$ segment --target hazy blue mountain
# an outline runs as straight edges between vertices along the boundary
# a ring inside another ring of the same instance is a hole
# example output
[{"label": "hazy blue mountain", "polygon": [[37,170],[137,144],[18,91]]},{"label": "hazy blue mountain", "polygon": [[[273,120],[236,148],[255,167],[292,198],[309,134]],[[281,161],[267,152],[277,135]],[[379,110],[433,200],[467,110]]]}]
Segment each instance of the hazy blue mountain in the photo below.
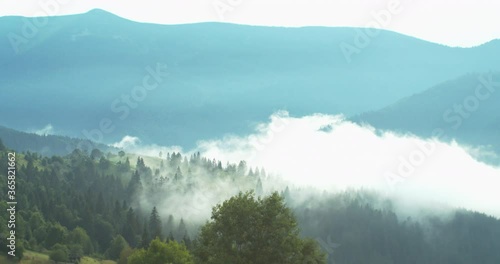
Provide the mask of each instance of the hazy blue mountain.
[{"label": "hazy blue mountain", "polygon": [[[349,44],[355,46],[355,38],[365,29],[313,27],[295,28],[261,27],[214,23],[178,25],[158,25],[132,22],[96,9],[86,14],[48,18],[45,26],[31,28],[33,36],[23,34],[33,22],[32,18],[10,17],[0,18],[0,34],[8,37],[0,38],[0,81],[2,124],[21,130],[40,128],[50,123],[62,134],[84,138],[83,130],[91,131],[99,128],[101,120],[105,117],[103,138],[96,134],[92,139],[109,143],[128,135],[138,136],[145,143],[193,145],[196,140],[220,136],[226,133],[246,133],[255,122],[263,121],[273,112],[280,109],[288,110],[292,115],[303,115],[319,112],[352,115],[381,108],[404,97],[421,91],[427,87],[469,72],[481,72],[500,69],[500,60],[494,56],[500,52],[500,41],[494,41],[475,48],[452,48],[427,42],[392,32],[382,31],[347,62],[341,48]],[[162,79],[159,87],[148,92],[134,108],[128,106],[120,99],[123,94],[130,95],[134,87],[141,84],[144,77],[150,74],[145,67],[156,68],[157,62],[166,64],[168,77]],[[11,43],[17,41],[17,55]]]},{"label": "hazy blue mountain", "polygon": [[72,153],[73,150],[77,148],[84,150],[89,153],[94,149],[98,149],[103,152],[107,152],[109,151],[114,153],[118,151],[117,149],[106,145],[93,142],[86,140],[79,139],[62,136],[48,135],[39,135],[32,133],[27,133],[0,126],[0,139],[6,147],[7,147],[18,152],[26,152],[28,151],[47,156],[58,155],[66,155]]},{"label": "hazy blue mountain", "polygon": [[441,138],[446,140],[455,139],[460,142],[472,145],[478,145],[489,146],[500,154],[500,73],[469,74],[453,80],[442,83],[422,92],[403,99],[394,104],[380,110],[362,114],[352,119],[358,122],[369,123],[377,128],[405,132],[410,132],[417,135],[427,137],[442,135]]}]

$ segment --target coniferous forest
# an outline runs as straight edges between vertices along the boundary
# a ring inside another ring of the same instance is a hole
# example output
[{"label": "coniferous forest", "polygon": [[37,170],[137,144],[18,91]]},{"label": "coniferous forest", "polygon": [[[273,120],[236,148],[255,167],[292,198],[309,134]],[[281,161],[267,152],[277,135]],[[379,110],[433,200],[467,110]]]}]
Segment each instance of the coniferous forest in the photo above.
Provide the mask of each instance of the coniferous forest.
[{"label": "coniferous forest", "polygon": [[[149,157],[139,157],[132,161],[127,153],[104,153],[96,149],[89,153],[77,149],[67,156],[42,156],[36,153],[16,153],[16,183],[17,215],[16,222],[17,258],[22,258],[23,251],[43,252],[56,262],[76,262],[86,256],[126,263],[398,263],[497,263],[500,254],[500,230],[500,220],[483,214],[456,209],[445,217],[437,213],[423,212],[420,218],[404,218],[398,215],[391,202],[370,191],[347,191],[333,194],[312,192],[291,186],[280,189],[274,187],[274,179],[261,168],[248,168],[243,160],[238,164],[223,163],[199,155],[183,156],[179,153],[168,153],[156,159],[160,163],[148,166]],[[8,149],[0,143],[0,169],[2,176],[7,169]],[[0,210],[7,211],[6,194],[2,192]],[[7,237],[8,230],[4,224],[0,228],[1,235]],[[7,251],[6,240],[1,240],[0,250]],[[7,214],[2,214],[1,223],[7,222]],[[6,181],[1,181],[0,188],[6,189]]]}]

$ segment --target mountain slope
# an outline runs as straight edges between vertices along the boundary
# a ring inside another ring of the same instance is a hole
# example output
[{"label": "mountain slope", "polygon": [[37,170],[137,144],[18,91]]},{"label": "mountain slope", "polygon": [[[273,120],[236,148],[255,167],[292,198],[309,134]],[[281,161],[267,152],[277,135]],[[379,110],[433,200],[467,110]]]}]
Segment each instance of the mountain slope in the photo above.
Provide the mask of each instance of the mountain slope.
[{"label": "mountain slope", "polygon": [[98,149],[104,152],[117,152],[117,149],[106,145],[93,142],[86,140],[66,137],[62,136],[46,135],[39,135],[32,133],[27,133],[0,126],[0,139],[5,146],[18,152],[27,152],[27,151],[39,153],[45,156],[60,155],[66,155],[71,153],[74,149],[78,148],[84,150],[88,153],[94,149]]},{"label": "mountain slope", "polygon": [[455,139],[462,143],[473,145],[490,146],[492,150],[500,154],[500,92],[500,73],[469,74],[461,77],[435,86],[425,91],[403,99],[392,105],[377,111],[366,113],[352,118],[355,122],[367,123],[377,128],[412,133],[420,136],[431,137],[438,135],[445,140]]},{"label": "mountain slope", "polygon": [[[352,61],[348,63],[341,49],[344,44],[355,45],[354,40],[363,29],[310,27],[300,28],[259,27],[214,23],[179,25],[157,25],[132,22],[99,10],[95,10],[86,14],[49,18],[45,26],[36,28],[34,36],[14,45],[20,52],[16,54],[11,41],[14,36],[23,37],[23,27],[30,19],[15,17],[0,17],[0,34],[9,37],[0,39],[0,55],[3,59],[0,63],[0,90],[8,99],[0,107],[0,112],[10,113],[3,118],[2,124],[21,130],[27,130],[51,124],[64,134],[79,137],[85,136],[83,132],[99,130],[102,119],[112,122],[112,128],[101,134],[95,134],[90,139],[109,143],[120,139],[127,134],[140,137],[144,143],[171,144],[175,142],[185,147],[192,146],[197,140],[220,136],[225,133],[246,133],[253,124],[264,120],[273,112],[280,109],[289,110],[293,116],[319,112],[352,115],[380,108],[431,85],[468,72],[494,70],[500,70],[500,62],[492,55],[500,53],[500,44],[497,40],[474,49],[451,48],[423,41],[391,32],[383,31],[351,57]],[[150,73],[146,68],[156,69],[158,63],[165,64],[168,76],[161,79],[158,88],[143,93],[134,90]],[[123,96],[132,96],[134,91],[136,100],[127,105]],[[34,114],[37,118],[22,118]]]}]

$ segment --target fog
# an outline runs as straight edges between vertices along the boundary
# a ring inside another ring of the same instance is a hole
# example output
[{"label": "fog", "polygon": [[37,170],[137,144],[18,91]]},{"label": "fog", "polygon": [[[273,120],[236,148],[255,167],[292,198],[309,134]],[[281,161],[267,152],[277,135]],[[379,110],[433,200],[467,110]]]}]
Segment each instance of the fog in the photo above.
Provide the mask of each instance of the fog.
[{"label": "fog", "polygon": [[[269,123],[260,125],[254,134],[243,137],[231,136],[221,139],[200,142],[198,149],[205,156],[232,161],[247,160],[250,166],[264,167],[299,186],[311,186],[323,190],[372,189],[395,199],[404,207],[411,204],[415,206],[435,206],[439,204],[474,210],[494,215],[500,217],[500,204],[497,187],[500,186],[500,169],[478,161],[463,147],[454,142],[446,143],[433,139],[424,140],[414,136],[377,131],[371,127],[358,125],[345,120],[342,116],[323,115],[319,114],[297,118],[288,116],[285,112],[273,115]],[[474,148],[475,155],[481,150]]]},{"label": "fog", "polygon": [[29,132],[39,135],[41,135],[42,136],[55,134],[54,131],[54,126],[53,128],[52,124],[47,124],[46,126],[40,129],[33,129]]},{"label": "fog", "polygon": [[[319,114],[301,117],[293,117],[284,112],[278,112],[270,117],[269,122],[258,125],[252,134],[244,136],[227,136],[217,139],[200,141],[196,149],[184,152],[188,155],[198,151],[205,157],[236,163],[244,159],[252,167],[262,167],[298,188],[310,187],[318,190],[335,192],[350,189],[366,189],[378,192],[392,199],[404,213],[411,214],[419,209],[444,208],[448,207],[469,209],[500,217],[500,204],[497,190],[500,185],[500,169],[478,161],[473,156],[480,156],[481,149],[461,146],[454,142],[448,143],[433,139],[422,139],[415,136],[379,131],[371,127],[359,125],[346,120],[343,116],[338,116]],[[128,146],[127,150],[145,155],[173,149],[183,151],[179,147],[167,148],[155,146],[142,146],[135,140],[128,139],[124,141],[135,142]],[[217,195],[212,193],[210,200],[218,200]],[[198,201],[207,200],[203,195]]]}]

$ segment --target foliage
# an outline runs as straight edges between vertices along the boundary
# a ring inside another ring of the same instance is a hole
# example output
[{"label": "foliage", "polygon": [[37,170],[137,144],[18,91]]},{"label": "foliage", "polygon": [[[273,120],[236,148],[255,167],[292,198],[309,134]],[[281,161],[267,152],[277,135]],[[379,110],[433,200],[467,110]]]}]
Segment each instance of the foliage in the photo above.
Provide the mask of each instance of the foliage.
[{"label": "foliage", "polygon": [[174,241],[170,241],[166,243],[161,241],[161,240],[157,238],[152,241],[147,249],[139,249],[132,253],[128,259],[128,264],[138,264],[161,263],[184,264],[194,264],[193,258],[188,251],[185,246]]},{"label": "foliage", "polygon": [[[308,197],[304,190],[283,187],[282,197],[276,194],[256,199],[253,193],[241,193],[213,209],[212,220],[202,227],[200,236],[192,240],[191,237],[199,228],[191,218],[174,214],[160,201],[181,196],[190,197],[199,194],[200,185],[209,191],[217,191],[217,183],[225,180],[241,190],[254,189],[264,195],[269,188],[266,173],[261,169],[250,169],[246,175],[243,170],[248,166],[244,162],[222,166],[221,162],[201,157],[199,153],[184,158],[180,153],[167,153],[154,171],[146,165],[152,161],[146,158],[137,158],[137,171],[132,168],[127,158],[107,154],[94,160],[86,153],[75,149],[70,155],[45,157],[35,153],[16,153],[16,199],[17,199],[16,237],[19,253],[23,249],[50,252],[53,258],[62,259],[72,254],[111,258],[125,264],[134,249],[140,246],[141,238],[147,237],[144,252],[148,252],[151,239],[157,236],[178,244],[172,244],[172,252],[185,252],[175,248],[173,245],[181,246],[193,252],[199,260],[211,259],[204,263],[215,263],[219,259],[226,257],[242,263],[253,257],[262,263],[275,263],[289,257],[284,263],[293,263],[295,260],[303,263],[321,263],[325,251],[329,259],[339,263],[500,263],[500,219],[478,213],[460,210],[449,214],[446,220],[431,211],[414,218],[399,217],[390,202],[381,200],[378,196],[364,191],[327,195],[319,194]],[[7,171],[7,151],[0,151],[0,177]],[[7,211],[6,192],[0,192],[0,211]],[[5,255],[6,240],[0,240],[0,251]],[[7,223],[7,214],[0,214],[0,222]],[[0,234],[6,234],[6,225],[0,225]],[[151,207],[138,204],[136,198],[139,198]],[[0,181],[0,189],[6,189],[6,181]],[[214,256],[216,249],[225,254]],[[227,241],[220,239],[219,234],[229,239]],[[314,240],[299,237],[312,237]]]},{"label": "foliage", "polygon": [[[283,198],[276,193],[262,199],[255,199],[253,192],[241,193],[214,207],[212,214],[212,220],[202,227],[199,239],[199,245],[195,252],[201,263],[302,263],[305,259],[318,261],[312,263],[326,263],[325,257],[320,251],[317,245],[309,240],[302,240],[299,236],[299,229],[291,210],[285,206]],[[303,254],[313,254],[313,257]]]},{"label": "foliage", "polygon": [[69,250],[67,246],[59,244],[55,244],[52,248],[52,249],[49,255],[50,260],[52,260],[56,262],[68,262],[69,260]]},{"label": "foliage", "polygon": [[110,259],[114,260],[118,260],[120,258],[120,254],[126,249],[130,247],[129,246],[125,239],[120,235],[118,235],[112,240],[111,245],[106,252],[106,256]]}]

